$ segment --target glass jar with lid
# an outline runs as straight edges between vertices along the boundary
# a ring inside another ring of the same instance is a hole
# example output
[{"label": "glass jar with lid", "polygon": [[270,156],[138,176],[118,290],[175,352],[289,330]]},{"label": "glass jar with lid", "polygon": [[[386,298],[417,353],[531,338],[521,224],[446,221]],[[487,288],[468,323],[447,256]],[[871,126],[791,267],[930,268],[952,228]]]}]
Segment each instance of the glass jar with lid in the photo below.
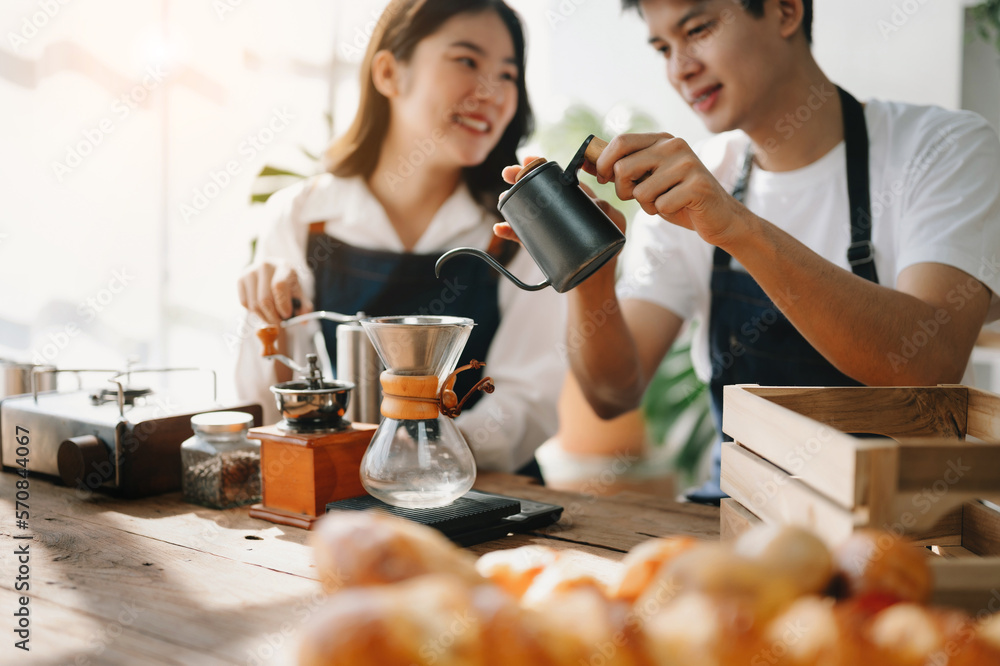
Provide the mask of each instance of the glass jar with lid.
[{"label": "glass jar with lid", "polygon": [[253,424],[253,415],[243,412],[223,411],[198,414],[192,417],[191,424],[194,435],[181,444],[182,490],[186,501],[217,509],[225,509],[256,502],[261,499],[260,442],[246,437]]}]

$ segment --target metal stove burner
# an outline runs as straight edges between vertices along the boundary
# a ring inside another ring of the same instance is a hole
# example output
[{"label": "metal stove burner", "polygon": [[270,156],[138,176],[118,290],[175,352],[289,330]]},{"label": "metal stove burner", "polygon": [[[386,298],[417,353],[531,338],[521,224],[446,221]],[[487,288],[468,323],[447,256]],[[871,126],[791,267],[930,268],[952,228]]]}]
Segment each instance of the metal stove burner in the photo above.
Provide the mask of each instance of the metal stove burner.
[{"label": "metal stove burner", "polygon": [[[125,497],[140,497],[179,490],[181,486],[180,446],[192,433],[190,422],[193,415],[214,411],[244,411],[253,415],[255,423],[261,423],[260,405],[223,403],[217,401],[214,371],[191,368],[130,368],[126,370],[36,368],[32,371],[32,393],[7,397],[0,401],[0,461],[6,467],[61,478],[67,485],[87,492],[104,489]],[[184,392],[155,391],[132,383],[129,377],[144,373],[170,373],[180,371],[194,371],[212,375],[210,395],[194,395]],[[76,390],[41,390],[46,386],[45,375],[76,374],[79,383]],[[26,465],[18,462],[18,446],[17,437],[28,430],[31,434],[31,454]],[[100,385],[84,388],[81,374],[111,375],[105,391]]]},{"label": "metal stove burner", "polygon": [[[90,395],[91,402],[95,405],[100,405],[109,402],[117,402],[119,395],[117,388],[105,388]],[[123,388],[124,404],[128,406],[133,406],[137,398],[143,397],[152,394],[153,390],[149,388],[143,388],[130,387]]]}]

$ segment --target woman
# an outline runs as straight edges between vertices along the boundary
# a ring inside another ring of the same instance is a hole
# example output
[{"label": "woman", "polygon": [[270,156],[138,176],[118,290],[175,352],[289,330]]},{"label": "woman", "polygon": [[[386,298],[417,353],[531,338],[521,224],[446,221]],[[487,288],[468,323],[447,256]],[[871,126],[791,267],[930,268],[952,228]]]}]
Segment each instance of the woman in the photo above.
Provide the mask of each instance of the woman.
[{"label": "woman", "polygon": [[[524,82],[524,40],[519,18],[502,0],[393,0],[378,22],[361,69],[362,92],[358,112],[349,130],[326,153],[328,172],[275,194],[269,202],[275,223],[260,239],[256,263],[239,279],[241,304],[265,322],[273,324],[293,314],[293,298],[302,302],[302,312],[318,309],[371,315],[444,314],[471,317],[477,324],[459,364],[483,359],[498,388],[456,419],[483,470],[516,471],[533,462],[533,449],[556,431],[555,403],[565,368],[559,345],[565,307],[554,292],[526,293],[499,279],[484,263],[466,256],[444,265],[441,280],[434,276],[433,263],[444,250],[469,245],[489,250],[518,274],[541,278],[527,253],[493,239],[497,197],[506,187],[499,175],[503,166],[516,162],[515,150],[531,129],[532,117]],[[282,370],[262,361],[256,340],[246,339],[241,349],[237,377],[242,396],[264,404],[270,422],[278,419],[268,385],[290,378]],[[323,321],[327,350],[334,365],[335,329]],[[470,371],[460,374],[459,395],[476,379]],[[306,350],[289,348],[290,354],[301,361]]]}]

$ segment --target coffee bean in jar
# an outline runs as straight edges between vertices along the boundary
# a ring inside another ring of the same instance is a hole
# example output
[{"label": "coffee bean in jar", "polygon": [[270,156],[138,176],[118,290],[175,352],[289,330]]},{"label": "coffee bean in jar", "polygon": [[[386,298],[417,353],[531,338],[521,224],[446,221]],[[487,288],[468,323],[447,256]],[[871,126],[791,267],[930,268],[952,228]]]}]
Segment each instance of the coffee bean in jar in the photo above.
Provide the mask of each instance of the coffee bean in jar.
[{"label": "coffee bean in jar", "polygon": [[253,416],[243,412],[222,411],[199,414],[192,417],[191,423],[194,434],[181,445],[182,489],[186,501],[217,509],[225,509],[261,501],[260,442],[247,437],[248,430],[253,424]]}]

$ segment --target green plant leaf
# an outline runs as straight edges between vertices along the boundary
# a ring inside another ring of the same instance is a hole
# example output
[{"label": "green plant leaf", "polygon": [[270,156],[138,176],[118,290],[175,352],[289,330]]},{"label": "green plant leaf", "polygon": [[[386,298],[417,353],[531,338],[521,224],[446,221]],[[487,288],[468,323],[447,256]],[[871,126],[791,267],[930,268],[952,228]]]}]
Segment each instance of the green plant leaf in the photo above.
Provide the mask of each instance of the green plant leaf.
[{"label": "green plant leaf", "polygon": [[299,146],[300,151],[309,159],[317,163],[321,161],[321,157],[317,154],[314,154],[307,149],[303,146]]},{"label": "green plant leaf", "polygon": [[968,15],[973,24],[968,27],[968,33],[992,44],[999,54],[1000,52],[1000,0],[987,0],[968,9]]},{"label": "green plant leaf", "polygon": [[307,177],[306,175],[292,171],[275,167],[266,164],[257,175],[258,178],[273,176],[289,176],[302,179]]}]

